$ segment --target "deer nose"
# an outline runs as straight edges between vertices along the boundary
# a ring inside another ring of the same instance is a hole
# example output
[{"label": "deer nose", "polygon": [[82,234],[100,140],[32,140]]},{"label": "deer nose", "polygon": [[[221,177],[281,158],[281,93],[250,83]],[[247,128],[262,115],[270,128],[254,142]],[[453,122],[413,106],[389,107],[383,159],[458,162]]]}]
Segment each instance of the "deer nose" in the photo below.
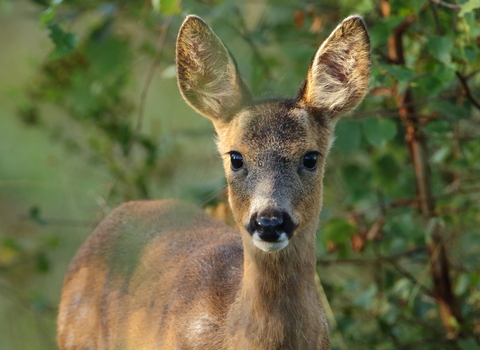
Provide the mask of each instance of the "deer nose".
[{"label": "deer nose", "polygon": [[252,215],[247,230],[252,236],[255,234],[262,240],[268,242],[275,242],[279,240],[281,236],[284,237],[285,235],[290,238],[296,226],[293,223],[289,214],[283,211],[267,209]]}]

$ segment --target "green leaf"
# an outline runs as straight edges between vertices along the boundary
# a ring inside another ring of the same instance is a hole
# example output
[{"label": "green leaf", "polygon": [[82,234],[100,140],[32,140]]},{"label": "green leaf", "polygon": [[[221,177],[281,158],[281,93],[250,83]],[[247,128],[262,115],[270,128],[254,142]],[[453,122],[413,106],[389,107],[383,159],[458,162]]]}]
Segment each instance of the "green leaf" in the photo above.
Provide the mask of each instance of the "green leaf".
[{"label": "green leaf", "polygon": [[160,12],[160,11],[165,15],[176,15],[181,13],[181,0],[151,0],[152,6],[154,10],[155,11]]},{"label": "green leaf", "polygon": [[450,37],[442,36],[434,36],[429,38],[427,42],[427,47],[429,51],[437,60],[446,65],[450,65],[451,61],[451,53],[453,49],[454,45],[453,41]]},{"label": "green leaf", "polygon": [[47,256],[44,252],[38,252],[35,257],[37,271],[41,273],[45,273],[49,271],[50,269],[50,262]]},{"label": "green leaf", "polygon": [[464,15],[473,11],[478,8],[480,8],[480,0],[468,0],[467,2],[463,4],[461,9],[458,15],[459,17],[463,17]]},{"label": "green leaf", "polygon": [[452,149],[450,145],[444,145],[441,147],[433,153],[430,159],[431,163],[434,164],[440,164],[444,163],[447,157],[452,153]]},{"label": "green leaf", "polygon": [[477,344],[475,340],[471,338],[466,338],[468,339],[459,339],[458,342],[459,347],[463,350],[480,350],[480,345]]},{"label": "green leaf", "polygon": [[361,127],[359,122],[355,120],[343,119],[345,120],[340,120],[336,127],[336,137],[334,147],[340,151],[344,155],[348,155],[355,150],[359,148],[361,139]]},{"label": "green leaf", "polygon": [[[468,118],[470,115],[470,108],[466,105],[458,105],[448,100],[444,100],[442,101],[436,101],[429,105],[432,110],[438,113],[443,116],[456,120],[454,119]],[[451,126],[447,126],[447,130],[448,128]]]},{"label": "green leaf", "polygon": [[407,86],[414,77],[415,75],[414,71],[410,69],[403,66],[393,64],[391,65],[381,64],[382,69],[383,68],[397,80],[399,84],[398,88],[400,91],[404,91]]},{"label": "green leaf", "polygon": [[386,143],[388,141],[394,138],[397,132],[397,126],[392,120],[383,118],[367,118],[362,121],[362,125],[364,134],[368,142],[372,145],[379,148],[383,147]]},{"label": "green leaf", "polygon": [[158,12],[160,11],[160,4],[161,0],[151,0],[151,3],[154,10]]},{"label": "green leaf", "polygon": [[454,288],[454,291],[456,295],[460,295],[464,294],[467,290],[469,286],[470,282],[470,277],[467,273],[462,273],[457,277]]},{"label": "green leaf", "polygon": [[40,15],[40,19],[39,23],[41,28],[43,29],[48,23],[52,21],[55,16],[56,12],[56,8],[61,4],[63,0],[53,0],[48,8]]},{"label": "green leaf", "polygon": [[476,41],[475,38],[480,35],[480,29],[478,25],[477,20],[475,13],[474,11],[467,13],[463,16],[463,20],[462,22],[464,26],[465,24],[465,33],[472,41]]},{"label": "green leaf", "polygon": [[49,35],[56,47],[55,50],[52,54],[53,58],[56,58],[64,56],[72,52],[73,51],[78,40],[77,34],[72,33],[64,32],[58,24],[51,24],[47,26],[51,31]]},{"label": "green leaf", "polygon": [[361,294],[354,300],[354,304],[358,306],[362,307],[365,309],[369,309],[372,303],[373,299],[376,295],[378,291],[376,286],[375,284],[371,284],[367,290]]},{"label": "green leaf", "polygon": [[348,241],[356,232],[356,228],[347,221],[343,219],[337,218],[333,218],[325,225],[321,231],[325,238],[335,243],[344,243]]},{"label": "green leaf", "polygon": [[386,71],[392,75],[400,82],[407,82],[412,79],[415,75],[413,71],[405,67],[397,65],[388,65],[385,64],[381,65]]},{"label": "green leaf", "polygon": [[41,215],[41,211],[40,207],[36,206],[32,206],[34,207],[29,208],[29,215],[32,220],[37,223],[41,225],[45,225],[46,223],[44,219],[42,219]]},{"label": "green leaf", "polygon": [[401,173],[400,168],[397,164],[394,157],[389,154],[384,154],[375,160],[373,166],[373,173],[375,182],[386,189],[390,189],[396,186],[399,174]]},{"label": "green leaf", "polygon": [[391,17],[383,19],[376,21],[373,27],[369,28],[370,39],[372,48],[375,48],[381,46],[385,46],[390,35],[393,29],[399,25],[405,18],[395,16],[391,16]]},{"label": "green leaf", "polygon": [[55,15],[55,11],[54,11],[53,7],[48,7],[40,16],[40,22],[39,20],[40,28],[44,29],[43,28],[47,25],[47,23],[51,22]]},{"label": "green leaf", "polygon": [[443,65],[439,65],[434,71],[434,73],[435,77],[439,79],[441,82],[443,87],[450,84],[458,82],[456,80],[456,78],[455,69],[451,68],[452,67],[447,67]]},{"label": "green leaf", "polygon": [[396,294],[400,298],[404,300],[408,300],[410,296],[413,287],[411,281],[406,278],[401,278],[396,281],[396,282],[392,289],[392,292]]},{"label": "green leaf", "polygon": [[350,203],[354,203],[361,202],[368,199],[372,196],[372,192],[370,187],[365,185],[371,182],[372,175],[370,169],[361,167],[357,164],[350,163],[342,167],[340,171],[341,171],[342,181],[345,188],[348,192],[349,196],[347,200]]}]

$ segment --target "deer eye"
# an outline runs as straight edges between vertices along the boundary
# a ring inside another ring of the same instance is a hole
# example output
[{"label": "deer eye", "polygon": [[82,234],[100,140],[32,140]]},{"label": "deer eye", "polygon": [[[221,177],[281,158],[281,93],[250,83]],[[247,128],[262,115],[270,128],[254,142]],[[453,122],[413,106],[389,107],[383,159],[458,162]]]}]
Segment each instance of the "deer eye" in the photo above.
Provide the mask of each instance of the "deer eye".
[{"label": "deer eye", "polygon": [[243,157],[240,153],[233,151],[231,153],[230,151],[231,165],[231,169],[235,171],[236,171],[240,170],[243,166]]},{"label": "deer eye", "polygon": [[318,152],[310,152],[306,154],[303,159],[303,167],[307,169],[308,170],[315,170],[317,166],[317,162],[319,154]]}]

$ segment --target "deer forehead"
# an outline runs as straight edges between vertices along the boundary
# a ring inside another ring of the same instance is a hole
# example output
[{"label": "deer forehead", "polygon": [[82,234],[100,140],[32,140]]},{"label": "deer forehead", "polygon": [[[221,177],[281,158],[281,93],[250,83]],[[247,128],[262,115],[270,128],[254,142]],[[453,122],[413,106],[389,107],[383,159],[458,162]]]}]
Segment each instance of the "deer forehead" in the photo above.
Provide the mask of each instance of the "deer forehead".
[{"label": "deer forehead", "polygon": [[329,126],[325,118],[325,124],[306,110],[295,106],[288,106],[288,103],[280,102],[270,102],[245,109],[237,115],[224,132],[224,137],[219,140],[222,153],[234,150],[243,153],[246,157],[256,158],[268,155],[275,155],[279,158],[287,160],[310,151],[318,151],[322,153],[329,144],[325,134],[329,134]]}]

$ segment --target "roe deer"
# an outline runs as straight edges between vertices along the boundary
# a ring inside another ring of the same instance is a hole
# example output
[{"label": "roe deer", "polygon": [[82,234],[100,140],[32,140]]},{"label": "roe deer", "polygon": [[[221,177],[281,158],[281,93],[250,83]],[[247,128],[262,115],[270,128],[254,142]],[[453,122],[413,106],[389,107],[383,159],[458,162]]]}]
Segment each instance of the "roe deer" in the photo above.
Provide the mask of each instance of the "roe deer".
[{"label": "roe deer", "polygon": [[314,282],[316,264],[315,241],[322,201],[323,176],[326,156],[332,143],[334,126],[340,116],[357,105],[363,98],[368,88],[370,73],[370,52],[368,35],[362,17],[352,16],[344,20],[323,43],[314,56],[304,83],[296,98],[258,101],[253,99],[226,47],[203,20],[195,16],[188,16],[181,27],[177,41],[176,61],[179,88],[184,98],[196,111],[212,120],[218,136],[218,149],[222,156],[228,184],[229,202],[240,233],[187,204],[171,200],[129,202],[114,210],[99,226],[78,252],[68,270],[64,284],[58,319],[58,342],[61,349],[101,349],[292,350],[330,349],[328,328]]}]

